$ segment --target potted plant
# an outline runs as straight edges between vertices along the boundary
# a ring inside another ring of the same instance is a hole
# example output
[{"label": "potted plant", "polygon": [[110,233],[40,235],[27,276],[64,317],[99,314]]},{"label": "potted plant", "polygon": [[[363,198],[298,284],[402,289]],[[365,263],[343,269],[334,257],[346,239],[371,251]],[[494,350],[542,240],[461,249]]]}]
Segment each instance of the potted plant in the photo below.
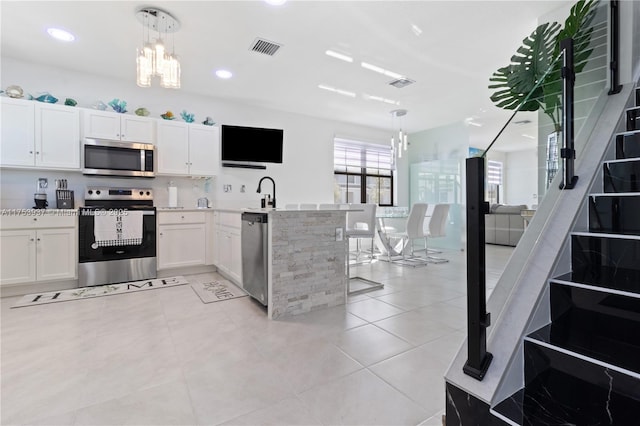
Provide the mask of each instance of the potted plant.
[{"label": "potted plant", "polygon": [[541,110],[552,120],[554,132],[549,135],[547,151],[547,187],[557,170],[557,155],[561,129],[562,63],[560,59],[560,41],[571,37],[574,41],[574,71],[576,75],[583,70],[592,51],[589,47],[593,30],[590,24],[595,15],[598,0],[580,0],[572,8],[562,28],[557,22],[541,24],[527,37],[523,40],[523,44],[511,58],[509,65],[500,68],[491,75],[489,88],[496,90],[490,98],[499,108],[508,110],[533,111]]}]

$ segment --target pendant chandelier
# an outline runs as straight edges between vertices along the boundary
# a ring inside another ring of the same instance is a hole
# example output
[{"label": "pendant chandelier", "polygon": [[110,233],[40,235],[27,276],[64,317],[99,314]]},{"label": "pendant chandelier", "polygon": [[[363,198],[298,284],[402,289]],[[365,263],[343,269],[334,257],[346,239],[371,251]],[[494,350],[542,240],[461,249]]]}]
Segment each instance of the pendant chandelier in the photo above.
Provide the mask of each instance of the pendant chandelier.
[{"label": "pendant chandelier", "polygon": [[408,147],[408,134],[402,130],[402,117],[406,115],[408,111],[404,109],[397,109],[390,112],[392,116],[392,124],[394,129],[399,129],[391,136],[391,142],[392,158],[402,158],[402,154],[407,151]]},{"label": "pendant chandelier", "polygon": [[[163,33],[166,41],[168,34],[172,34],[179,30],[180,24],[173,16],[163,10],[152,8],[142,8],[136,13],[136,17],[143,27],[142,47],[137,49],[137,85],[141,87],[150,87],[153,76],[159,77],[161,87],[179,89],[180,85],[180,64],[174,50],[174,43],[172,43],[172,52],[168,53],[162,38]],[[157,32],[157,38],[152,41],[151,36],[152,31]]]}]

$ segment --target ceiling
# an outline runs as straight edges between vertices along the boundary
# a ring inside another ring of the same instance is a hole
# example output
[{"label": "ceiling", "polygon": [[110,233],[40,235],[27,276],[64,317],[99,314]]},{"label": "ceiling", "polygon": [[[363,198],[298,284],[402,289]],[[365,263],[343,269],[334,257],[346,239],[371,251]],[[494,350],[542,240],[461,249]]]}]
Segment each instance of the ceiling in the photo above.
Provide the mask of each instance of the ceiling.
[{"label": "ceiling", "polygon": [[[114,78],[131,79],[135,74],[135,49],[142,45],[143,28],[134,15],[138,8],[152,6],[167,10],[180,21],[181,29],[164,40],[174,44],[182,66],[182,91],[232,100],[252,105],[391,130],[398,124],[389,111],[400,108],[409,111],[401,120],[402,127],[411,133],[472,118],[483,127],[473,126],[475,145],[480,147],[494,136],[509,114],[493,106],[489,100],[488,79],[494,70],[505,65],[524,37],[534,29],[538,17],[563,5],[565,1],[290,1],[277,8],[262,1],[182,1],[146,3],[135,1],[1,1],[1,51],[3,56]],[[392,78],[361,67],[363,61],[400,74],[416,82],[401,89],[388,85]],[[250,45],[258,37],[283,45],[273,57],[250,51]],[[51,39],[45,30],[52,26],[66,29],[76,36],[75,42],[65,43]],[[218,79],[213,73],[217,68],[226,68],[235,74],[231,80]],[[353,57],[354,61],[349,63],[325,55],[328,49]],[[355,93],[355,98],[319,89],[320,84]],[[366,99],[367,94],[400,102],[396,105]]]}]

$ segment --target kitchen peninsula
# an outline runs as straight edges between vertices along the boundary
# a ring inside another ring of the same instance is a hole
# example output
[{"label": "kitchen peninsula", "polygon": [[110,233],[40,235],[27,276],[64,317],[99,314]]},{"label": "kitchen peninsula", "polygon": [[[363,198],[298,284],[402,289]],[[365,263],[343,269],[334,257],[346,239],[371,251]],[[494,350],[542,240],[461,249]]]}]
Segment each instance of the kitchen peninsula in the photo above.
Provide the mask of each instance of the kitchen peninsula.
[{"label": "kitchen peninsula", "polygon": [[266,213],[268,217],[267,263],[268,296],[267,313],[269,318],[274,319],[286,317],[345,304],[347,282],[345,273],[346,247],[342,235],[346,221],[346,210],[299,210],[277,209],[247,209],[226,211],[221,209],[218,214],[238,214],[239,212]]}]

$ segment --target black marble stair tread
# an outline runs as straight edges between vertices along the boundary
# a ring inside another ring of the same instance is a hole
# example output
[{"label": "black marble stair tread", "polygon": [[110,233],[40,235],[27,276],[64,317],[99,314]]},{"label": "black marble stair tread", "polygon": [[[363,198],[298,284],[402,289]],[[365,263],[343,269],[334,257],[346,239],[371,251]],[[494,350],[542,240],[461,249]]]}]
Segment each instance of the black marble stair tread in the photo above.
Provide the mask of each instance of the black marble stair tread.
[{"label": "black marble stair tread", "polygon": [[614,425],[625,426],[637,424],[640,410],[640,401],[620,394],[603,387],[596,386],[573,376],[551,368],[529,384],[525,389],[521,389],[505,400],[496,405],[492,410],[520,425]]},{"label": "black marble stair tread", "polygon": [[[548,345],[601,362],[622,373],[640,374],[640,342],[637,338],[637,333],[633,333],[634,327],[625,326],[623,319],[595,314],[577,309],[571,311],[547,325],[528,335],[528,339]],[[616,334],[609,331],[618,329]]]},{"label": "black marble stair tread", "polygon": [[602,267],[595,269],[573,271],[553,278],[551,281],[561,281],[599,287],[604,291],[611,289],[627,293],[632,293],[640,297],[640,270],[635,270],[602,266]]}]

